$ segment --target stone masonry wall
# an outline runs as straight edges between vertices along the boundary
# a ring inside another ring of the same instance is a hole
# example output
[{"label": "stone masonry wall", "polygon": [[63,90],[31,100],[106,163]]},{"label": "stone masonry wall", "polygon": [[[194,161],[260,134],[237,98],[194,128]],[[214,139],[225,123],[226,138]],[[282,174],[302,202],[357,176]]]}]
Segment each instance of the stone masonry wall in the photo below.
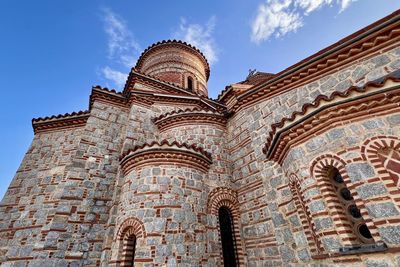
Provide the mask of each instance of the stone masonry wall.
[{"label": "stone masonry wall", "polygon": [[[399,247],[400,231],[400,220],[399,191],[392,179],[388,179],[388,174],[377,168],[371,162],[366,160],[366,152],[363,148],[369,139],[382,141],[387,144],[394,142],[396,144],[400,143],[400,113],[368,118],[340,127],[332,128],[294,148],[290,151],[283,164],[283,168],[286,175],[279,180],[281,186],[276,191],[278,195],[288,195],[288,177],[295,174],[300,182],[300,190],[304,198],[306,209],[310,212],[309,216],[314,226],[313,231],[319,236],[319,240],[326,251],[335,251],[340,247],[346,245],[337,234],[332,234],[335,230],[335,221],[327,201],[323,196],[323,189],[317,183],[315,175],[316,171],[310,172],[315,163],[331,159],[344,162],[344,168],[341,172],[348,188],[355,196],[357,206],[361,209],[364,219],[370,220],[370,229],[376,242],[383,241],[390,247]],[[278,202],[279,210],[285,217],[289,217],[289,223],[279,229],[291,233],[284,241],[285,245],[296,248],[293,254],[299,254],[301,250],[308,250],[306,236],[298,237],[299,233],[296,229],[300,220],[288,216],[293,210],[292,204],[289,197]],[[400,256],[388,253],[382,254],[377,253],[369,255],[343,257],[337,261],[350,259],[356,264],[363,262],[368,266],[373,266],[372,261],[388,266],[398,266],[400,262]],[[323,263],[334,262],[334,259],[323,259]],[[291,262],[297,262],[297,258],[292,257]],[[309,259],[298,259],[307,262]]]},{"label": "stone masonry wall", "polygon": [[[4,266],[24,266],[34,258],[48,258],[53,257],[53,263],[62,266],[67,264],[62,251],[54,251],[53,237],[57,235],[67,239],[68,234],[55,231],[58,223],[58,217],[66,211],[60,198],[62,187],[66,180],[65,169],[70,163],[76,152],[83,128],[36,134],[5,196],[0,205],[0,263]],[[40,266],[39,261],[37,265],[32,264],[29,266]]]},{"label": "stone masonry wall", "polygon": [[[2,226],[2,234],[14,239],[9,242],[2,239],[3,264],[13,266],[25,266],[27,262],[31,266],[97,266],[100,262],[100,258],[103,247],[103,242],[111,204],[116,176],[119,165],[119,157],[122,145],[122,135],[124,126],[126,122],[126,113],[123,109],[106,104],[95,102],[92,107],[90,116],[84,128],[72,130],[40,134],[36,135],[32,145],[25,158],[14,180],[15,189],[9,191],[2,204],[4,222]],[[13,197],[9,194],[18,194]],[[10,220],[10,216],[16,218]]]},{"label": "stone masonry wall", "polygon": [[[164,113],[179,109],[199,107],[188,105],[184,106],[177,104],[155,104],[151,106],[139,105],[134,102],[130,109],[125,128],[123,129],[122,146],[120,154],[123,154],[137,146],[138,146],[155,141],[161,141],[163,137],[160,137],[160,134],[156,126],[152,121],[152,119]],[[115,187],[112,199],[114,200],[110,206],[110,215],[108,219],[106,234],[104,241],[103,252],[101,258],[101,262],[102,266],[108,266],[112,256],[111,253],[111,248],[115,240],[117,218],[120,213],[120,198],[125,181],[125,177],[118,168],[118,173],[116,176]]]},{"label": "stone masonry wall", "polygon": [[206,174],[202,171],[173,164],[162,164],[135,168],[127,175],[121,192],[118,217],[116,221],[117,228],[126,220],[130,218],[136,218],[143,223],[146,237],[137,240],[135,258],[135,266],[148,266],[152,263],[157,266],[182,264],[186,266],[206,266],[200,263],[214,260],[207,258],[207,248],[206,244],[207,236],[206,227],[207,219],[206,214],[207,192],[204,182]]},{"label": "stone masonry wall", "polygon": [[207,184],[210,191],[214,188],[220,186],[226,186],[230,188],[231,185],[230,163],[228,160],[225,138],[226,134],[226,129],[222,126],[207,124],[200,124],[194,125],[186,124],[188,125],[174,127],[166,130],[160,133],[160,138],[172,141],[184,142],[190,144],[196,144],[212,154],[213,159],[213,163],[209,171]]},{"label": "stone masonry wall", "polygon": [[[303,232],[292,234],[289,228],[292,219],[295,224],[298,219],[295,214],[287,218],[282,211],[285,201],[291,200],[291,193],[287,185],[288,179],[279,165],[273,162],[266,162],[262,150],[271,124],[277,122],[282,118],[288,116],[293,112],[299,110],[303,104],[311,102],[320,94],[328,95],[335,91],[342,91],[355,84],[360,86],[368,81],[374,80],[400,68],[400,47],[384,52],[380,51],[366,59],[360,59],[338,69],[333,72],[307,84],[245,108],[235,113],[228,123],[228,147],[233,165],[233,181],[237,190],[240,204],[241,220],[243,228],[243,239],[248,261],[250,266],[261,266],[265,264],[279,264],[291,262],[310,261],[310,256],[303,241],[305,237]],[[297,250],[288,245],[293,239],[297,240],[296,245],[304,249]],[[287,205],[295,205],[288,202]]]},{"label": "stone masonry wall", "polygon": [[127,110],[119,107],[98,102],[94,102],[91,111],[91,115],[88,120],[81,138],[78,149],[71,165],[66,169],[67,185],[64,190],[62,198],[69,199],[70,214],[65,219],[68,224],[68,230],[71,229],[72,237],[68,241],[68,246],[66,250],[66,255],[70,254],[78,262],[87,266],[99,266],[101,255],[103,249],[104,237],[106,233],[110,209],[112,205],[115,183],[119,167],[119,158],[124,138],[124,131],[127,120]]}]

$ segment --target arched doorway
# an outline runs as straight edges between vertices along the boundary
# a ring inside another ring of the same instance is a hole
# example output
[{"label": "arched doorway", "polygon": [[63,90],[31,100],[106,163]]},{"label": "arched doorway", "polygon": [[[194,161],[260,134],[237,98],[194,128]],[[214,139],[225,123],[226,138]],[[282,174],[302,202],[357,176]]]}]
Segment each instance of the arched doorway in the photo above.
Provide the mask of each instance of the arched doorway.
[{"label": "arched doorway", "polygon": [[221,207],[219,210],[219,217],[220,233],[222,246],[223,256],[224,267],[237,267],[237,257],[235,240],[234,231],[234,227],[231,213],[227,207]]}]

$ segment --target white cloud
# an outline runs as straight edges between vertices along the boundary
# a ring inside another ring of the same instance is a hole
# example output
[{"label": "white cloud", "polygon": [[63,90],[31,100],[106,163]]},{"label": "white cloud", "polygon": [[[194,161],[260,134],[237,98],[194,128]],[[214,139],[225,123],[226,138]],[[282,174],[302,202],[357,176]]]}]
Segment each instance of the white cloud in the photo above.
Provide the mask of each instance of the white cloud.
[{"label": "white cloud", "polygon": [[102,16],[104,24],[104,30],[107,36],[108,58],[113,65],[119,67],[115,69],[108,66],[102,68],[99,74],[107,80],[111,81],[114,85],[120,88],[124,86],[127,78],[128,74],[120,71],[116,69],[123,69],[130,68],[134,66],[137,57],[142,50],[139,44],[135,39],[133,34],[129,29],[125,21],[117,14],[110,9],[104,8],[102,11]]},{"label": "white cloud", "polygon": [[127,67],[133,67],[135,57],[141,52],[141,47],[135,39],[132,33],[128,28],[124,20],[115,13],[108,9],[103,9],[104,17],[104,29],[108,37],[108,48],[109,58],[116,60],[120,63]]},{"label": "white cloud", "polygon": [[266,0],[266,2],[262,3],[258,8],[257,14],[252,23],[252,27],[251,40],[256,43],[260,43],[267,40],[272,36],[279,37],[285,35],[290,32],[295,32],[304,25],[304,17],[317,10],[325,6],[339,5],[340,9],[339,13],[345,10],[353,2],[358,0]]},{"label": "white cloud", "polygon": [[216,44],[212,34],[214,30],[216,22],[215,16],[212,16],[205,25],[195,24],[188,24],[185,18],[182,18],[180,23],[179,30],[173,34],[173,38],[179,39],[189,43],[193,45],[202,51],[206,57],[210,64],[212,64],[218,61],[217,50]]},{"label": "white cloud", "polygon": [[356,2],[358,0],[342,0],[340,1],[339,1],[341,5],[341,9],[340,12],[342,12],[349,7],[349,6],[352,2]]},{"label": "white cloud", "polygon": [[127,74],[113,69],[108,66],[107,66],[102,69],[101,68],[101,73],[103,74],[105,78],[111,81],[116,85],[120,87],[123,87],[125,83],[127,78]]},{"label": "white cloud", "polygon": [[304,10],[304,14],[307,15],[312,12],[320,8],[325,5],[329,5],[331,4],[333,0],[297,0],[293,2],[296,3],[294,4]]},{"label": "white cloud", "polygon": [[257,16],[253,22],[252,27],[252,33],[251,40],[256,43],[260,43],[262,41],[267,40],[270,36],[274,34],[278,37],[287,34],[288,32],[295,31],[303,25],[302,19],[299,14],[289,10],[289,6],[291,5],[291,0],[280,1],[274,0],[270,0],[265,4],[261,4],[259,7]]}]

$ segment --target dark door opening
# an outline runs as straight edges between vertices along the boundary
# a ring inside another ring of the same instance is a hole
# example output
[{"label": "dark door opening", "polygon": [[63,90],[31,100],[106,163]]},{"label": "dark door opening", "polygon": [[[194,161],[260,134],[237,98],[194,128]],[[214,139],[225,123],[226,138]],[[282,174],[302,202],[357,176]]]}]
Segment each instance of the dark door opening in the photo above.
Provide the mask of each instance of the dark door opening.
[{"label": "dark door opening", "polygon": [[222,245],[223,255],[224,267],[237,267],[237,258],[235,246],[234,232],[233,223],[232,217],[230,211],[225,207],[221,207],[219,210],[219,214],[220,232]]}]

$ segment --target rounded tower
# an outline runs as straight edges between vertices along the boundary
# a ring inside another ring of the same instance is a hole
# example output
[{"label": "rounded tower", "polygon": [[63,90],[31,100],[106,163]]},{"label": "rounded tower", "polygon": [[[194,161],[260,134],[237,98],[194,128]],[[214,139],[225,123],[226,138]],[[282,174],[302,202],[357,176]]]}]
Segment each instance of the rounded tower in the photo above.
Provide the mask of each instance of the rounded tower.
[{"label": "rounded tower", "polygon": [[154,77],[161,80],[172,83],[202,96],[208,96],[207,83],[210,72],[210,68],[206,58],[201,51],[188,43],[176,40],[169,40],[165,41],[159,42],[148,47],[140,56],[135,67],[140,72]]}]

